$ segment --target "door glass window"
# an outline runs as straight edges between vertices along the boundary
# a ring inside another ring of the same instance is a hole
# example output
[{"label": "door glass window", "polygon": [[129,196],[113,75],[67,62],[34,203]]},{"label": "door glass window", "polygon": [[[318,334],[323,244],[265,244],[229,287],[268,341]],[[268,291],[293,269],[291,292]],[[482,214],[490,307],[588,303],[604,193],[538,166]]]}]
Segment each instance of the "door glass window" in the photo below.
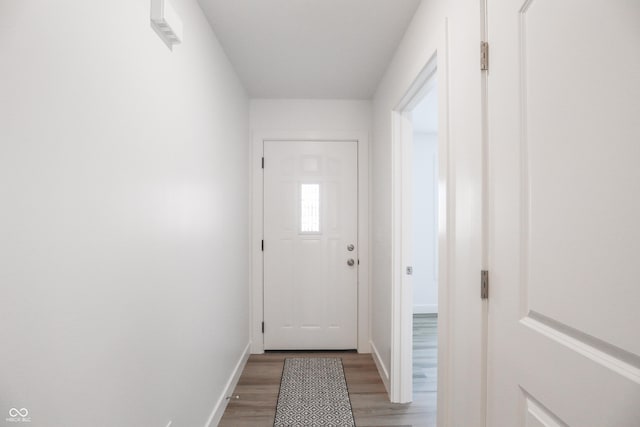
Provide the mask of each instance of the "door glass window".
[{"label": "door glass window", "polygon": [[300,231],[303,233],[320,233],[320,184],[301,184],[301,220],[300,222],[301,226]]}]

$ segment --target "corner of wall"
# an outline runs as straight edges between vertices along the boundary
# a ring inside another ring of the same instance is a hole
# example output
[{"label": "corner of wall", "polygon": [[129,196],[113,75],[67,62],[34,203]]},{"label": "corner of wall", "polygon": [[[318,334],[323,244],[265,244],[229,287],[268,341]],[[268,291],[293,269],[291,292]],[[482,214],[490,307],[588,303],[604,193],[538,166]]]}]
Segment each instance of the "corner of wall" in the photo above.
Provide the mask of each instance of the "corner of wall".
[{"label": "corner of wall", "polygon": [[229,402],[228,396],[232,395],[251,353],[251,341],[246,346],[237,363],[228,380],[222,393],[219,397],[204,427],[216,427],[220,421]]},{"label": "corner of wall", "polygon": [[380,376],[382,380],[386,390],[389,395],[390,392],[390,378],[387,367],[385,366],[381,357],[373,341],[371,341],[370,344],[372,352],[372,356]]}]

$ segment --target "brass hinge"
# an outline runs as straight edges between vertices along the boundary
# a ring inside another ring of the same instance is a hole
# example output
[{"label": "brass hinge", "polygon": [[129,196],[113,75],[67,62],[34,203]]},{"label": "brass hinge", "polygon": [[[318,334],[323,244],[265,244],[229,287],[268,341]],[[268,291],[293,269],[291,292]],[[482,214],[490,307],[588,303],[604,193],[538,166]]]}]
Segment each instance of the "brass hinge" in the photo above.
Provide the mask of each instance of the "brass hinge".
[{"label": "brass hinge", "polygon": [[489,274],[488,270],[482,270],[481,273],[481,299],[488,299],[489,293]]},{"label": "brass hinge", "polygon": [[482,40],[481,45],[481,70],[484,71],[489,69],[489,46],[488,42]]}]

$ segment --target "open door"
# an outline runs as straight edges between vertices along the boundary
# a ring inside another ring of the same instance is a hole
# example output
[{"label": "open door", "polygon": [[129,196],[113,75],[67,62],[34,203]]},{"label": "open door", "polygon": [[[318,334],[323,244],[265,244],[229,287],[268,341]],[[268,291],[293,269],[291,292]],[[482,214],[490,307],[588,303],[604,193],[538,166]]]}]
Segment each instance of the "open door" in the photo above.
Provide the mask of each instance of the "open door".
[{"label": "open door", "polygon": [[490,230],[489,360],[487,425],[492,427],[575,426],[640,427],[640,191],[640,3],[636,0],[527,0],[488,0],[490,59],[488,82]]}]

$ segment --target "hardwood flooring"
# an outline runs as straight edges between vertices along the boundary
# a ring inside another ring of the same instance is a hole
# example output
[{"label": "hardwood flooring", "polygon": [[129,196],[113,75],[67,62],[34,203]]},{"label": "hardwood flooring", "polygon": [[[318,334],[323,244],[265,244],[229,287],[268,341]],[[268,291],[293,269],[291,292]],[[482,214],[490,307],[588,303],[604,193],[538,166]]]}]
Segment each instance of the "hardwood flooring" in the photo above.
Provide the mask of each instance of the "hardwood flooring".
[{"label": "hardwood flooring", "polygon": [[234,391],[239,399],[231,399],[218,426],[225,427],[265,427],[273,425],[283,364],[286,357],[342,357],[343,364],[356,425],[360,427],[435,427],[436,404],[435,355],[437,351],[437,341],[435,337],[436,318],[423,316],[414,320],[414,370],[419,369],[419,373],[414,372],[414,402],[407,404],[390,404],[386,391],[370,354],[358,354],[354,352],[270,352],[263,355],[251,355]]},{"label": "hardwood flooring", "polygon": [[433,393],[431,398],[435,400],[435,393],[437,389],[437,316],[430,314],[417,314],[413,316],[413,388],[414,394],[421,393]]}]

